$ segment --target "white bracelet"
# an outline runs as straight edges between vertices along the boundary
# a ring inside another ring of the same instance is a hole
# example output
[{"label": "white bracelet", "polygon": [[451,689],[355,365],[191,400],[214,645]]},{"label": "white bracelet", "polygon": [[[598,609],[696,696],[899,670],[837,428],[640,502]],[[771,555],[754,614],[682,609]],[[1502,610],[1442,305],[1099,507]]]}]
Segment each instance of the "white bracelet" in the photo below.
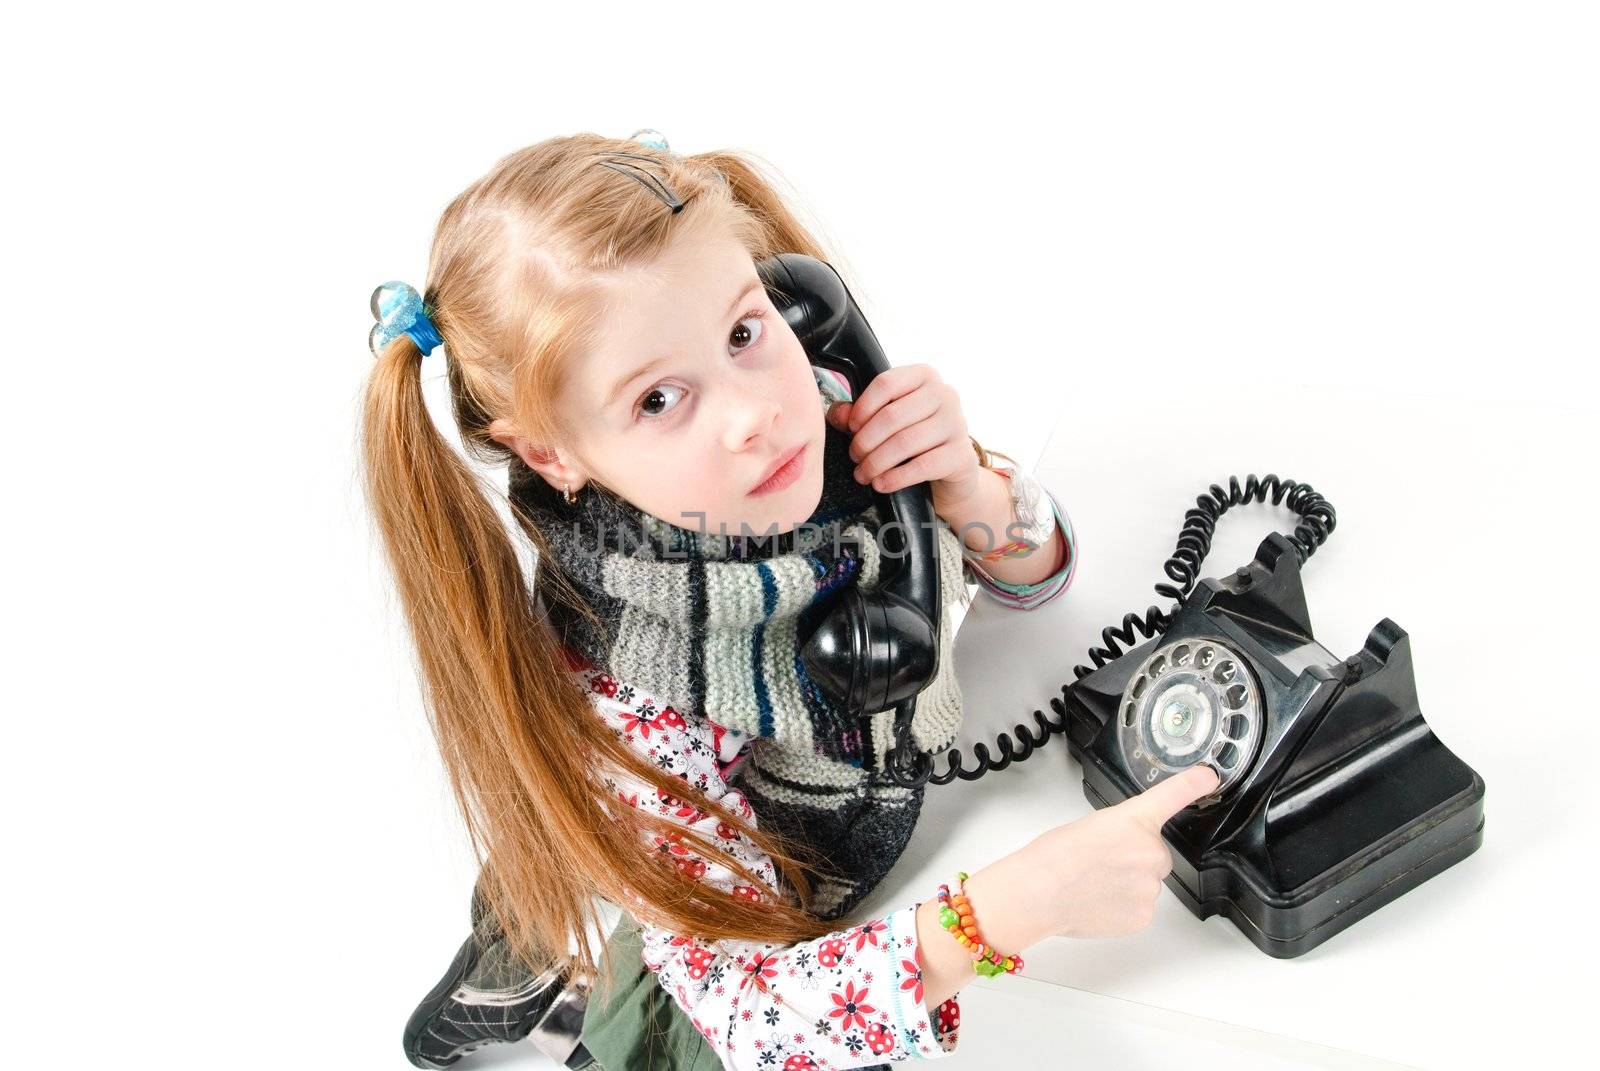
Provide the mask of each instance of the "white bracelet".
[{"label": "white bracelet", "polygon": [[1008,465],[997,463],[990,467],[1007,479],[1013,510],[1014,523],[1003,532],[992,535],[989,548],[975,549],[963,545],[963,557],[977,561],[995,561],[1025,556],[1050,542],[1057,528],[1055,512],[1041,484],[1032,476]]}]

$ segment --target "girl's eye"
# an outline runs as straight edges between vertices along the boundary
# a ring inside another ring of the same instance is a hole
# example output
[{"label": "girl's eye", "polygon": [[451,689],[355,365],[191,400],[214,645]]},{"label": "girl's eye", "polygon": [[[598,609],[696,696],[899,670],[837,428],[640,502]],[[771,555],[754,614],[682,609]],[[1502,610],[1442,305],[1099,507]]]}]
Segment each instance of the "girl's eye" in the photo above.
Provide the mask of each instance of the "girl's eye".
[{"label": "girl's eye", "polygon": [[[764,316],[756,310],[751,310],[736,324],[730,335],[730,342],[734,344],[738,350],[746,349],[754,345],[764,332]],[[754,329],[753,333],[746,325],[753,324]]]},{"label": "girl's eye", "polygon": [[672,403],[664,410],[655,407],[654,403],[665,394],[670,396],[674,393],[681,397],[683,393],[682,389],[668,384],[664,384],[651,388],[640,402],[640,412],[646,416],[657,417],[670,410],[677,402]]}]

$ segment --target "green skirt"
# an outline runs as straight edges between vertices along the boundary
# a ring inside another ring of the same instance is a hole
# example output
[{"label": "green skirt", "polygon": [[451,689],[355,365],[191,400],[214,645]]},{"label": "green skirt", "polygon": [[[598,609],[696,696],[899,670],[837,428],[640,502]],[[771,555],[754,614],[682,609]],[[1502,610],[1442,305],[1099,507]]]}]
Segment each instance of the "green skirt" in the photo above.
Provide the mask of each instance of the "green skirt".
[{"label": "green skirt", "polygon": [[722,1061],[672,996],[662,989],[655,974],[642,963],[638,924],[626,913],[607,941],[606,954],[612,985],[608,999],[602,1006],[593,990],[585,1012],[581,1040],[594,1059],[590,1071],[722,1071]]}]

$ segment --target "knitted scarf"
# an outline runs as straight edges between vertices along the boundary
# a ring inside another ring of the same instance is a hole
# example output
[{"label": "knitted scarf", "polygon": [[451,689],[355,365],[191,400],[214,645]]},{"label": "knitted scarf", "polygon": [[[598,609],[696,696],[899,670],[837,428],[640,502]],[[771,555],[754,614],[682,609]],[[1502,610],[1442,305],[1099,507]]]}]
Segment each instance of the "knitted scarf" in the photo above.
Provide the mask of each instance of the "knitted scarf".
[{"label": "knitted scarf", "polygon": [[[875,533],[881,521],[871,487],[855,482],[848,433],[827,426],[820,504],[806,523],[784,533],[731,534],[680,527],[648,514],[601,487],[586,487],[575,504],[513,457],[508,491],[514,503],[542,531],[554,561],[537,563],[535,584],[542,606],[564,642],[585,659],[672,706],[755,737],[738,784],[763,825],[822,851],[838,875],[819,875],[812,909],[823,918],[843,916],[878,883],[902,853],[920,812],[924,789],[906,789],[882,778],[884,759],[893,745],[893,708],[859,720],[836,708],[805,670],[800,654],[802,640],[844,585],[877,586],[881,556]],[[916,698],[910,733],[918,749],[937,752],[953,742],[962,715],[962,695],[954,672],[952,608],[967,601],[960,539],[945,525],[936,535],[944,616],[937,676]],[[554,596],[547,571],[561,573],[599,618],[599,627]],[[818,379],[825,405],[829,392]]]}]

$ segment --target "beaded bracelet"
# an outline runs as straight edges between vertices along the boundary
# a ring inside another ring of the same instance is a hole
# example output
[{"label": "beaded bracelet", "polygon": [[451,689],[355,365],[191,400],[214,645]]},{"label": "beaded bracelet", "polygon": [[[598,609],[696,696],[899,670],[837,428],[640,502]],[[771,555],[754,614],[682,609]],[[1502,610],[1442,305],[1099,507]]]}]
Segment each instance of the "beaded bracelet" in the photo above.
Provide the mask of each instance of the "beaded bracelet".
[{"label": "beaded bracelet", "polygon": [[1004,956],[982,941],[970,903],[965,894],[964,882],[969,875],[963,871],[957,873],[961,891],[952,899],[948,884],[940,883],[938,896],[941,906],[939,921],[970,953],[974,962],[974,970],[980,976],[993,977],[1003,973],[1017,973],[1023,968],[1023,958],[1019,955]]}]

